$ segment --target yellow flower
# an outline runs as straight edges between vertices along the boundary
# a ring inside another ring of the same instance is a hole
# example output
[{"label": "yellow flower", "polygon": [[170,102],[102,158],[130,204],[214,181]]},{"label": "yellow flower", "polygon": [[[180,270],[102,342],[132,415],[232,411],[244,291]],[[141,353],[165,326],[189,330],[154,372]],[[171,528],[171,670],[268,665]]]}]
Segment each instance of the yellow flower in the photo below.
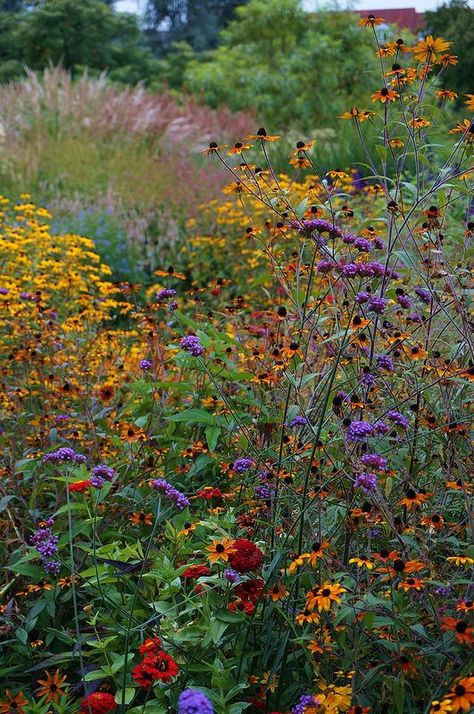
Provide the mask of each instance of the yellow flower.
[{"label": "yellow flower", "polygon": [[226,537],[224,537],[221,541],[214,539],[212,545],[206,546],[206,550],[210,553],[207,557],[211,564],[220,561],[228,562],[228,556],[236,551],[236,549],[232,547],[234,542],[234,541]]},{"label": "yellow flower", "polygon": [[465,103],[466,103],[468,109],[474,111],[474,94],[466,94],[467,100]]},{"label": "yellow flower", "polygon": [[441,57],[439,56],[450,47],[452,43],[439,38],[434,39],[432,35],[428,35],[425,40],[420,40],[413,50],[414,56],[415,59],[420,62],[435,62]]},{"label": "yellow flower", "polygon": [[317,606],[319,612],[324,611],[329,611],[333,603],[339,603],[341,600],[340,595],[347,591],[337,583],[333,584],[326,582],[319,587],[316,587],[309,591],[306,596],[306,600],[308,609],[312,609]]},{"label": "yellow flower", "polygon": [[433,700],[431,705],[430,714],[443,714],[448,713],[452,711],[451,702],[448,700],[439,701],[437,700]]},{"label": "yellow flower", "polygon": [[451,556],[446,559],[446,560],[456,565],[456,566],[469,565],[467,566],[474,565],[474,559],[466,556]]}]

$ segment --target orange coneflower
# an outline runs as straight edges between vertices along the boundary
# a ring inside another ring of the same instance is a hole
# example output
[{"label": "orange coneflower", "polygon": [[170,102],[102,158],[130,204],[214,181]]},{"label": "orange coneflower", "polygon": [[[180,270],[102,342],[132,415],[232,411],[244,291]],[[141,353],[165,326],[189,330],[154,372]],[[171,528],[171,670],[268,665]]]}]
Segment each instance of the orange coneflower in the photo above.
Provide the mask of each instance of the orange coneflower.
[{"label": "orange coneflower", "polygon": [[288,595],[288,591],[286,587],[280,584],[275,583],[268,591],[268,595],[273,602],[276,602],[287,597]]},{"label": "orange coneflower", "polygon": [[299,157],[292,158],[288,163],[296,168],[307,168],[311,167],[311,163],[306,157],[302,156],[297,156]]},{"label": "orange coneflower", "polygon": [[397,587],[406,591],[414,590],[419,591],[423,590],[424,586],[424,580],[417,578],[407,578],[406,580],[399,583]]},{"label": "orange coneflower", "polygon": [[330,545],[326,539],[321,542],[315,542],[311,547],[311,551],[307,553],[303,553],[300,557],[306,560],[311,566],[316,566],[318,561],[324,554],[324,550],[326,550]]},{"label": "orange coneflower", "polygon": [[453,128],[448,132],[451,134],[465,134],[465,140],[469,142],[474,141],[474,121],[468,119],[464,119],[461,123],[461,121]]},{"label": "orange coneflower", "polygon": [[443,66],[445,67],[451,65],[456,65],[459,61],[457,56],[449,54],[443,54],[440,58],[439,63]]},{"label": "orange coneflower", "polygon": [[25,714],[24,706],[28,705],[29,703],[28,699],[20,692],[14,696],[10,690],[6,688],[5,695],[8,699],[0,702],[0,714]]},{"label": "orange coneflower", "polygon": [[319,613],[309,610],[311,609],[305,608],[301,613],[296,616],[295,620],[297,624],[302,625],[307,624],[318,623],[320,619]]},{"label": "orange coneflower", "polygon": [[212,141],[214,142],[210,142],[209,147],[202,151],[203,152],[200,153],[210,155],[208,154],[216,153],[221,150],[227,147],[227,145],[218,145],[216,142]]},{"label": "orange coneflower", "polygon": [[428,35],[424,40],[420,40],[413,50],[414,58],[420,62],[436,62],[445,51],[450,47],[452,43],[439,38],[434,39],[432,35]]},{"label": "orange coneflower", "polygon": [[371,95],[373,101],[379,101],[383,103],[388,103],[396,100],[400,96],[399,93],[393,90],[386,87],[385,87]]},{"label": "orange coneflower", "polygon": [[166,271],[161,269],[154,270],[154,274],[158,277],[171,277],[176,278],[180,280],[185,280],[186,276],[183,274],[175,271],[173,266],[169,266]]},{"label": "orange coneflower", "polygon": [[447,714],[452,711],[451,702],[448,700],[438,701],[440,700],[433,700],[431,704],[430,714]]},{"label": "orange coneflower", "polygon": [[234,145],[227,153],[227,155],[231,156],[232,155],[240,155],[243,151],[248,150],[252,148],[252,146],[248,144],[244,144],[240,142],[238,142],[234,144]]},{"label": "orange coneflower", "polygon": [[430,121],[423,117],[416,116],[412,118],[412,119],[408,121],[408,125],[414,128],[415,129],[421,129],[430,126]]},{"label": "orange coneflower", "polygon": [[245,137],[245,140],[251,141],[252,140],[258,140],[270,142],[274,142],[279,140],[281,136],[273,135],[268,135],[264,127],[261,127],[255,135],[249,135]]},{"label": "orange coneflower", "polygon": [[474,111],[474,94],[466,94],[467,100],[465,103],[466,104],[468,109]]},{"label": "orange coneflower", "polygon": [[371,707],[364,707],[360,705],[353,705],[347,712],[347,714],[367,714],[371,711]]},{"label": "orange coneflower", "polygon": [[398,503],[398,505],[405,506],[409,509],[421,507],[430,494],[426,494],[417,492],[413,489],[408,489],[405,494],[405,495]]},{"label": "orange coneflower", "polygon": [[469,612],[474,611],[474,601],[470,600],[463,600],[456,605],[456,611],[461,612]]},{"label": "orange coneflower", "polygon": [[37,683],[41,685],[36,694],[40,697],[46,697],[46,701],[57,703],[61,697],[66,695],[66,691],[63,687],[68,675],[61,675],[60,671],[58,668],[53,675],[49,671],[45,671],[46,679],[37,680]]},{"label": "orange coneflower", "polygon": [[369,14],[369,15],[359,20],[359,24],[363,27],[374,27],[378,25],[386,22],[384,18],[374,16],[373,14]]},{"label": "orange coneflower", "polygon": [[405,146],[405,142],[402,139],[398,138],[394,138],[389,141],[390,148],[402,148]]},{"label": "orange coneflower", "polygon": [[461,619],[459,620],[453,617],[448,616],[443,618],[442,625],[442,630],[454,632],[456,639],[461,643],[470,645],[474,644],[474,628],[469,626],[465,620]]},{"label": "orange coneflower", "polygon": [[444,99],[450,101],[456,100],[458,96],[455,91],[445,89],[441,89],[436,91],[435,94],[439,99]]},{"label": "orange coneflower", "polygon": [[179,531],[178,536],[187,536],[196,529],[196,524],[191,523],[189,522],[185,522],[182,529]]},{"label": "orange coneflower", "polygon": [[420,522],[422,526],[427,526],[431,529],[437,530],[441,530],[444,524],[444,519],[441,515],[437,514],[433,514],[432,516],[424,516]]},{"label": "orange coneflower", "polygon": [[206,549],[209,553],[207,558],[211,564],[215,563],[219,561],[228,562],[229,555],[236,552],[236,550],[233,546],[234,541],[229,538],[225,537],[220,541],[214,538],[212,545],[207,546]]},{"label": "orange coneflower", "polygon": [[147,513],[143,512],[133,512],[129,517],[130,522],[136,525],[144,525],[153,526],[153,513]]},{"label": "orange coneflower", "polygon": [[474,559],[466,556],[451,556],[446,559],[446,560],[456,565],[457,566],[469,565],[468,566],[474,565]]},{"label": "orange coneflower", "polygon": [[349,559],[349,564],[356,564],[358,568],[360,568],[364,567],[368,570],[371,570],[375,568],[375,563],[374,563],[367,558],[363,557],[356,557]]},{"label": "orange coneflower", "polygon": [[241,193],[245,191],[245,188],[243,184],[239,181],[234,181],[236,182],[233,182],[229,185],[223,188],[222,190],[224,194],[229,195],[233,193]]},{"label": "orange coneflower", "polygon": [[310,609],[317,607],[319,611],[329,611],[333,603],[339,604],[341,601],[340,595],[347,591],[337,583],[332,584],[328,582],[324,582],[320,587],[316,587],[309,591],[306,596],[307,607]]},{"label": "orange coneflower", "polygon": [[457,712],[469,712],[474,704],[474,677],[471,676],[462,678],[453,686],[451,690],[445,697],[450,700],[453,714],[457,714]]}]

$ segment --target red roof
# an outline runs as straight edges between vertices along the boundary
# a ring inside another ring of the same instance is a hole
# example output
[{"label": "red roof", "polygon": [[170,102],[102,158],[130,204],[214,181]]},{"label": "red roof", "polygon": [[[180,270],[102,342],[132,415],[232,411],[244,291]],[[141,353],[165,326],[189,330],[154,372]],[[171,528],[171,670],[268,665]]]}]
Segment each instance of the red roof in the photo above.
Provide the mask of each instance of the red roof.
[{"label": "red roof", "polygon": [[396,9],[386,9],[380,10],[376,9],[372,10],[356,11],[361,17],[367,17],[368,15],[372,15],[383,18],[390,24],[396,24],[400,28],[406,28],[415,33],[424,26],[424,17],[423,13],[418,13],[415,8],[398,8]]}]

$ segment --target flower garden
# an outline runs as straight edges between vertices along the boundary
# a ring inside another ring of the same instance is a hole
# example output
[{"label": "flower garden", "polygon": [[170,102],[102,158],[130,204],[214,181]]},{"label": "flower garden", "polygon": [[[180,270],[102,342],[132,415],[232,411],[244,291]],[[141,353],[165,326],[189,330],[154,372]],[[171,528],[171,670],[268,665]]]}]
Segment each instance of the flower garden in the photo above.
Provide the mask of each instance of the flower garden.
[{"label": "flower garden", "polygon": [[[373,35],[380,62],[380,90],[367,99],[367,108],[350,108],[336,120],[349,122],[366,156],[365,166],[320,169],[317,143],[305,138],[294,145],[286,174],[276,170],[272,157],[280,139],[261,128],[222,146],[213,140],[203,154],[210,167],[223,166],[229,175],[223,198],[210,200],[186,223],[186,238],[176,245],[173,264],[157,264],[149,285],[114,280],[106,257],[89,238],[52,229],[54,217],[24,194],[19,202],[0,199],[1,495],[3,568],[0,592],[0,714],[166,714],[335,714],[469,712],[474,708],[474,677],[472,673],[474,545],[472,419],[474,360],[472,289],[474,95],[466,96],[465,115],[441,141],[433,140],[437,117],[455,93],[438,88],[437,76],[458,58],[449,53],[450,41],[429,36],[407,47],[401,39],[382,46]],[[369,15],[363,22],[370,33],[381,19]]]}]

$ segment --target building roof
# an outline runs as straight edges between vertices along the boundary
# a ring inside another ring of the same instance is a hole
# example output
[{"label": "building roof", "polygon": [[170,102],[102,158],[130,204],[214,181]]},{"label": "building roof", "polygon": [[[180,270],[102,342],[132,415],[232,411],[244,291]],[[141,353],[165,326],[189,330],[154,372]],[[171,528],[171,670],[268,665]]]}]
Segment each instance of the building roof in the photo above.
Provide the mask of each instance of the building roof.
[{"label": "building roof", "polygon": [[399,28],[406,28],[415,33],[424,26],[424,17],[423,13],[418,13],[414,7],[409,8],[400,8],[377,10],[379,9],[363,10],[355,10],[362,17],[366,17],[371,14],[375,16],[384,18],[388,24],[395,24],[399,26]]}]

